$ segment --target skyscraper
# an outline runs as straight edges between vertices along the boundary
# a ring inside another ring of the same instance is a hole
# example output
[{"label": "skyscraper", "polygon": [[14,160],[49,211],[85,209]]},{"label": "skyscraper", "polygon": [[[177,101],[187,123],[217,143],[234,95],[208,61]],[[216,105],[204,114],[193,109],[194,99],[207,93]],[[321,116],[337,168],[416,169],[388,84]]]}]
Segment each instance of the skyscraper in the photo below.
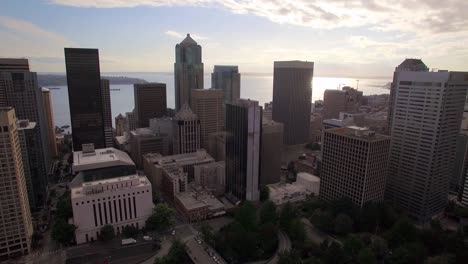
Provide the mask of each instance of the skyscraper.
[{"label": "skyscraper", "polygon": [[[29,72],[29,63],[27,59],[6,58],[2,58],[1,60],[0,58],[0,72]],[[6,107],[7,105],[6,91],[6,87],[2,80],[0,78],[0,107]]]},{"label": "skyscraper", "polygon": [[307,142],[309,137],[309,127],[311,108],[312,82],[314,65],[314,62],[295,61],[275,61],[274,66],[273,99],[273,110],[272,114],[273,120],[284,124],[284,139],[283,143],[287,145],[292,145],[301,144]]},{"label": "skyscraper", "polygon": [[[42,90],[38,85],[36,73],[28,70],[28,61],[23,59],[0,59],[0,82],[4,89],[5,93],[6,105],[14,108],[17,119],[26,120],[36,123],[36,133],[33,134],[35,143],[35,148],[30,149],[29,153],[32,171],[31,177],[34,181],[34,190],[36,206],[42,206],[46,201],[48,180],[47,175],[50,164],[50,160],[48,130],[48,122],[44,105]],[[14,65],[9,68],[8,65]]]},{"label": "skyscraper", "polygon": [[350,198],[356,206],[360,207],[364,206],[366,202],[383,202],[388,170],[388,161],[390,141],[390,137],[378,134],[365,128],[349,126],[351,127],[335,128],[325,130],[322,145],[322,158],[320,180],[320,198],[327,201],[334,200],[344,197]]},{"label": "skyscraper", "polygon": [[347,86],[342,88],[342,90],[325,90],[324,95],[324,102],[323,111],[325,119],[335,119],[339,118],[341,112],[352,113],[356,113],[359,111],[360,103],[363,93],[353,88]]},{"label": "skyscraper", "polygon": [[186,102],[176,114],[173,120],[174,127],[173,130],[173,154],[182,154],[196,152],[200,147],[200,121],[197,116],[190,108]]},{"label": "skyscraper", "polygon": [[134,91],[135,109],[137,117],[138,123],[138,128],[149,127],[149,120],[153,118],[160,118],[166,116],[167,109],[166,88],[166,84],[162,83],[146,83],[142,84],[134,84]]},{"label": "skyscraper", "polygon": [[260,160],[261,158],[260,183],[261,185],[265,185],[280,182],[281,162],[283,147],[283,133],[284,129],[283,124],[273,121],[270,119],[262,119],[261,153]]},{"label": "skyscraper", "polygon": [[262,117],[261,108],[256,101],[240,99],[235,102],[226,104],[226,192],[229,199],[234,202],[246,200],[253,201],[259,200],[259,183],[260,157],[260,144]]},{"label": "skyscraper", "polygon": [[233,102],[240,98],[240,74],[238,70],[238,66],[229,66],[215,65],[211,78],[212,88],[222,90],[224,93],[224,99],[225,103]]},{"label": "skyscraper", "polygon": [[191,105],[191,90],[204,88],[203,83],[203,77],[202,48],[190,36],[188,33],[187,36],[181,43],[176,45],[175,50],[176,60],[174,65],[175,83],[175,110],[178,111],[185,102]]},{"label": "skyscraper", "polygon": [[[406,61],[396,68],[392,85],[391,98],[392,103],[389,115],[390,133],[392,137],[390,152],[389,175],[386,192],[386,198],[407,211],[412,217],[421,222],[427,222],[435,215],[441,212],[447,204],[450,177],[454,164],[457,140],[463,111],[466,92],[468,88],[468,72],[449,72],[445,71],[433,72],[428,72],[424,64],[415,69],[421,71],[413,71],[413,68],[401,67],[407,64]],[[423,62],[419,60],[419,65]]]},{"label": "skyscraper", "polygon": [[113,147],[113,136],[112,117],[111,106],[110,89],[110,85],[109,80],[105,79],[101,79],[101,95],[102,99],[103,115],[103,119],[105,138],[105,146],[108,147]]},{"label": "skyscraper", "polygon": [[116,136],[123,136],[125,131],[126,122],[126,118],[121,114],[119,114],[115,119]]},{"label": "skyscraper", "polygon": [[194,112],[200,120],[201,132],[200,139],[201,137],[201,146],[207,150],[208,136],[209,134],[219,132],[223,130],[224,122],[224,104],[223,91],[214,89],[198,89],[192,91],[192,108]]},{"label": "skyscraper", "polygon": [[80,151],[83,144],[93,143],[96,148],[104,148],[106,144],[105,137],[103,101],[102,97],[99,58],[98,49],[65,48],[65,57],[71,120],[73,147],[73,151]]},{"label": "skyscraper", "polygon": [[0,171],[0,180],[2,184],[0,191],[0,206],[1,210],[0,217],[0,221],[2,224],[0,228],[0,261],[6,260],[10,257],[26,254],[30,252],[33,229],[28,201],[27,191],[20,146],[16,124],[16,118],[14,109],[10,107],[0,108],[0,142],[3,142],[0,146],[0,157],[2,160],[2,168]]},{"label": "skyscraper", "polygon": [[38,152],[35,151],[40,148],[36,140],[36,134],[38,133],[38,129],[35,122],[29,122],[29,120],[18,120],[17,123],[18,136],[20,144],[22,155],[22,160],[27,191],[30,208],[34,208],[41,205],[37,203],[37,196],[35,192],[39,192],[37,186],[41,186],[40,178],[37,174],[37,169],[33,167],[38,163],[35,160],[38,158],[34,155]]},{"label": "skyscraper", "polygon": [[47,132],[50,155],[51,159],[52,158],[59,155],[58,154],[56,140],[55,130],[54,117],[51,98],[50,90],[43,88],[42,87],[42,91],[43,103],[47,119]]}]

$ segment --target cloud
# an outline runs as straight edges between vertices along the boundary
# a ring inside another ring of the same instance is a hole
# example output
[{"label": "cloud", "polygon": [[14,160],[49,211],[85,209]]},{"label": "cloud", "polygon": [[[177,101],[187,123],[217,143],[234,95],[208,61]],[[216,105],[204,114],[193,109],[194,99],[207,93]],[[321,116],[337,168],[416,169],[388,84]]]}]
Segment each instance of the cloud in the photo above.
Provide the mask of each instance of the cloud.
[{"label": "cloud", "polygon": [[72,46],[73,42],[60,34],[47,30],[27,21],[9,17],[7,16],[0,16],[0,45],[0,50],[3,56],[16,57],[25,57],[31,59],[32,63],[31,64],[34,71],[35,66],[42,66],[48,64],[53,64],[55,68],[60,67],[61,70],[64,66],[57,63],[60,59],[64,65],[63,52],[63,48],[66,46]]},{"label": "cloud", "polygon": [[468,21],[465,13],[468,8],[468,1],[462,0],[445,0],[442,6],[438,0],[358,0],[352,1],[344,0],[220,0],[84,0],[50,0],[51,3],[74,7],[93,8],[125,8],[141,6],[159,7],[164,6],[189,6],[216,7],[226,9],[236,14],[250,14],[266,18],[276,23],[297,25],[323,29],[330,29],[344,27],[358,27],[367,26],[374,30],[387,31],[395,30],[420,33],[425,32],[437,33],[449,31],[455,32],[468,30]]},{"label": "cloud", "polygon": [[[184,39],[186,36],[186,35],[179,32],[177,32],[172,30],[168,30],[164,33],[167,35],[176,38],[180,39]],[[196,40],[204,40],[209,39],[206,37],[201,35],[195,34],[190,33],[191,37],[195,39]]]}]

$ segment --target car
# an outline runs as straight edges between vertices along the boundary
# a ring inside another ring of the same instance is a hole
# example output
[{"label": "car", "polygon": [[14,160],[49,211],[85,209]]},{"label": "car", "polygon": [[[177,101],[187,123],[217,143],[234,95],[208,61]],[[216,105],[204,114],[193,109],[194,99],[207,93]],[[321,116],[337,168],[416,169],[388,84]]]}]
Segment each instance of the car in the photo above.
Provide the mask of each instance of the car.
[{"label": "car", "polygon": [[150,241],[153,239],[149,236],[143,236],[143,239],[146,241]]},{"label": "car", "polygon": [[172,230],[171,234],[174,236],[176,235],[176,230],[174,230],[176,229]]}]

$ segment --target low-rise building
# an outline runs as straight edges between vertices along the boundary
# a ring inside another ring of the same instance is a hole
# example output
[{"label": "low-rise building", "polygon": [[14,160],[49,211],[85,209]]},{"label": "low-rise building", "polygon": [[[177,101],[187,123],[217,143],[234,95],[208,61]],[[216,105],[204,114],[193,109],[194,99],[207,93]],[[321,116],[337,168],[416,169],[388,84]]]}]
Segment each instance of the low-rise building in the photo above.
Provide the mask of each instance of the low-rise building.
[{"label": "low-rise building", "polygon": [[159,153],[163,155],[168,155],[170,152],[170,142],[169,137],[171,135],[154,133],[151,129],[147,128],[138,128],[135,130],[130,132],[130,142],[131,156],[134,161],[139,168],[143,167],[142,160],[142,155],[149,153]]},{"label": "low-rise building", "polygon": [[305,201],[307,197],[307,192],[305,187],[299,185],[293,184],[271,184],[273,185],[268,185],[269,189],[269,199],[277,205],[282,205],[288,203],[297,203]]},{"label": "low-rise building", "polygon": [[225,190],[225,185],[226,181],[225,174],[225,161],[215,162],[198,165],[194,166],[194,174],[195,182],[203,188],[210,191],[216,195],[220,195],[224,194]]},{"label": "low-rise building", "polygon": [[192,222],[202,220],[209,218],[223,215],[227,212],[225,212],[224,204],[215,197],[208,192],[188,191],[189,192],[178,193],[175,197],[175,205],[178,210],[188,221]]},{"label": "low-rise building", "polygon": [[314,194],[312,195],[319,196],[320,178],[316,176],[309,173],[303,172],[298,172],[296,182],[293,184],[299,185],[305,187],[307,194],[309,195]]},{"label": "low-rise building", "polygon": [[76,242],[80,244],[97,240],[104,225],[112,225],[117,234],[121,233],[126,226],[132,226],[139,229],[144,227],[146,219],[152,214],[153,207],[150,181],[143,175],[137,174],[135,164],[126,153],[113,148],[95,149],[93,145],[84,144],[83,151],[74,152],[73,171],[76,175],[70,185],[71,189],[71,198],[73,213],[73,224],[78,228],[75,230]]}]

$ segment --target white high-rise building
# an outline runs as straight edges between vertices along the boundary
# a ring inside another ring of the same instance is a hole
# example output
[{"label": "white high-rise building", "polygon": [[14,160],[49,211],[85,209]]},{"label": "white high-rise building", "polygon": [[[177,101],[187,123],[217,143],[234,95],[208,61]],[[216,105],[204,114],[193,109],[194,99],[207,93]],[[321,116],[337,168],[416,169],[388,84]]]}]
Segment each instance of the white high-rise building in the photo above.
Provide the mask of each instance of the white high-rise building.
[{"label": "white high-rise building", "polygon": [[112,225],[117,234],[122,233],[124,227],[131,226],[140,229],[144,227],[145,222],[152,213],[153,208],[152,191],[152,185],[146,176],[138,174],[134,163],[125,152],[113,148],[95,149],[92,144],[85,144],[82,151],[74,152],[73,171],[76,175],[71,184],[71,197],[73,212],[73,224],[77,227],[75,234],[77,244],[90,242],[98,239],[103,226]]},{"label": "white high-rise building", "polygon": [[448,201],[449,182],[454,164],[457,140],[460,126],[468,83],[468,72],[451,72],[445,71],[429,72],[421,60],[410,59],[402,63],[395,71],[391,93],[389,119],[389,132],[392,138],[391,145],[389,167],[389,174],[386,191],[386,198],[405,210],[413,217],[421,222],[427,222],[435,215],[442,212]]}]

